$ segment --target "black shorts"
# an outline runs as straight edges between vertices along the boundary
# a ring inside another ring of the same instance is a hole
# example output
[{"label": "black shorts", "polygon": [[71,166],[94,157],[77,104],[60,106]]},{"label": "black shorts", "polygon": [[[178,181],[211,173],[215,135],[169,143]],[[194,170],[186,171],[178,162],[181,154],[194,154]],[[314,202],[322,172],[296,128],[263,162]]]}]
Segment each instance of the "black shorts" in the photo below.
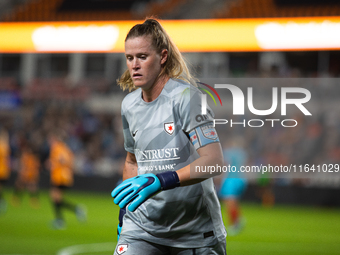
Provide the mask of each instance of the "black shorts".
[{"label": "black shorts", "polygon": [[4,185],[5,184],[9,181],[6,179],[0,179],[0,184]]},{"label": "black shorts", "polygon": [[61,190],[66,190],[70,188],[70,186],[62,185],[52,185],[53,188],[57,188]]}]

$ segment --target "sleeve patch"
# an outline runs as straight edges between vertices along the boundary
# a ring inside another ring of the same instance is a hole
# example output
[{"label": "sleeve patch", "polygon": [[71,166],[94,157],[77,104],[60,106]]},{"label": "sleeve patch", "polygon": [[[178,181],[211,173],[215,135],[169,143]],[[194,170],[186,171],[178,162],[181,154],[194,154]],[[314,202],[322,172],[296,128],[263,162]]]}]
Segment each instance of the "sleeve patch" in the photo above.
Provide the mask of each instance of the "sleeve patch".
[{"label": "sleeve patch", "polygon": [[215,129],[211,123],[207,123],[207,124],[197,127],[194,129],[190,131],[189,135],[191,142],[194,146],[196,150],[199,148],[211,143],[215,142],[219,142],[219,139],[217,133]]},{"label": "sleeve patch", "polygon": [[198,149],[199,148],[199,144],[197,134],[195,130],[192,130],[189,134],[190,139],[192,144],[194,145],[195,149]]},{"label": "sleeve patch", "polygon": [[200,128],[204,137],[208,139],[214,140],[218,139],[217,133],[214,127],[210,124],[205,124],[207,125],[200,126]]}]

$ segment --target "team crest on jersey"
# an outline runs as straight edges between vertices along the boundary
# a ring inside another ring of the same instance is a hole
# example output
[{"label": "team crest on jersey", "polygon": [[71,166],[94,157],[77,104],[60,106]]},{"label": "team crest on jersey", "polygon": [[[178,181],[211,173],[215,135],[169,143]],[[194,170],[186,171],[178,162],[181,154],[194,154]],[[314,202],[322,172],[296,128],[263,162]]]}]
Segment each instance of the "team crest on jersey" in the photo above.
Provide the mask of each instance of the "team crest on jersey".
[{"label": "team crest on jersey", "polygon": [[203,135],[204,137],[209,139],[216,140],[218,138],[217,135],[215,128],[211,125],[205,125],[201,127],[200,126]]},{"label": "team crest on jersey", "polygon": [[168,123],[164,123],[164,130],[170,135],[172,135],[174,133],[175,127],[174,122],[170,122]]},{"label": "team crest on jersey", "polygon": [[121,254],[125,253],[126,252],[128,248],[128,244],[120,244],[122,245],[118,245],[116,251],[116,253],[120,255]]}]

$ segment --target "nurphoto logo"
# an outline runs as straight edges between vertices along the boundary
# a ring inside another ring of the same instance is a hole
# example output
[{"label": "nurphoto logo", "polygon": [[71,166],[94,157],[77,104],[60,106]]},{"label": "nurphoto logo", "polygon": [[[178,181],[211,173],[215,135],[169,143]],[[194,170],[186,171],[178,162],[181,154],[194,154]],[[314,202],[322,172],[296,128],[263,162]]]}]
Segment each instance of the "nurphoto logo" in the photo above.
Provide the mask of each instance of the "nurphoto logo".
[{"label": "nurphoto logo", "polygon": [[[294,105],[305,115],[312,115],[308,109],[303,105],[311,100],[311,94],[309,90],[301,87],[280,87],[281,97],[278,96],[278,87],[272,87],[272,103],[269,109],[260,110],[255,108],[253,103],[254,99],[253,90],[252,86],[247,88],[247,98],[240,88],[231,84],[215,84],[214,88],[221,89],[227,89],[231,92],[232,98],[232,111],[233,115],[245,115],[245,97],[247,101],[248,110],[255,115],[260,116],[267,116],[272,114],[277,110],[280,98],[280,109],[281,107],[280,116],[287,116],[287,105]],[[230,124],[231,127],[237,125],[253,127],[262,127],[267,123],[274,127],[278,121],[283,127],[294,127],[298,125],[297,119],[290,119],[262,118],[260,119],[252,119],[235,122],[233,119],[214,119],[213,122],[214,127],[218,124]],[[213,95],[208,90],[199,88],[207,93],[201,95],[201,112],[202,116],[205,116],[209,110],[207,107],[207,95],[208,93],[213,100],[216,106],[216,101]],[[215,93],[219,100],[222,107],[222,101],[219,94],[217,92],[213,87],[203,83],[200,83],[211,89]],[[289,98],[290,93],[301,94],[302,98]]]}]

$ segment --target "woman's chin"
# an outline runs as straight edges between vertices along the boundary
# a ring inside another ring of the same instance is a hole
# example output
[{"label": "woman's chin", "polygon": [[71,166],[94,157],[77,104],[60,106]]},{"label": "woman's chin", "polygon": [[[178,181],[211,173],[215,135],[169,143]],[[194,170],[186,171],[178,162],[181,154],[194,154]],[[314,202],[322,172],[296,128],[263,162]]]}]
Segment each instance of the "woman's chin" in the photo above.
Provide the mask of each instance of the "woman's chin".
[{"label": "woman's chin", "polygon": [[145,87],[145,83],[140,81],[134,81],[134,83],[135,87],[140,88],[141,88]]}]

